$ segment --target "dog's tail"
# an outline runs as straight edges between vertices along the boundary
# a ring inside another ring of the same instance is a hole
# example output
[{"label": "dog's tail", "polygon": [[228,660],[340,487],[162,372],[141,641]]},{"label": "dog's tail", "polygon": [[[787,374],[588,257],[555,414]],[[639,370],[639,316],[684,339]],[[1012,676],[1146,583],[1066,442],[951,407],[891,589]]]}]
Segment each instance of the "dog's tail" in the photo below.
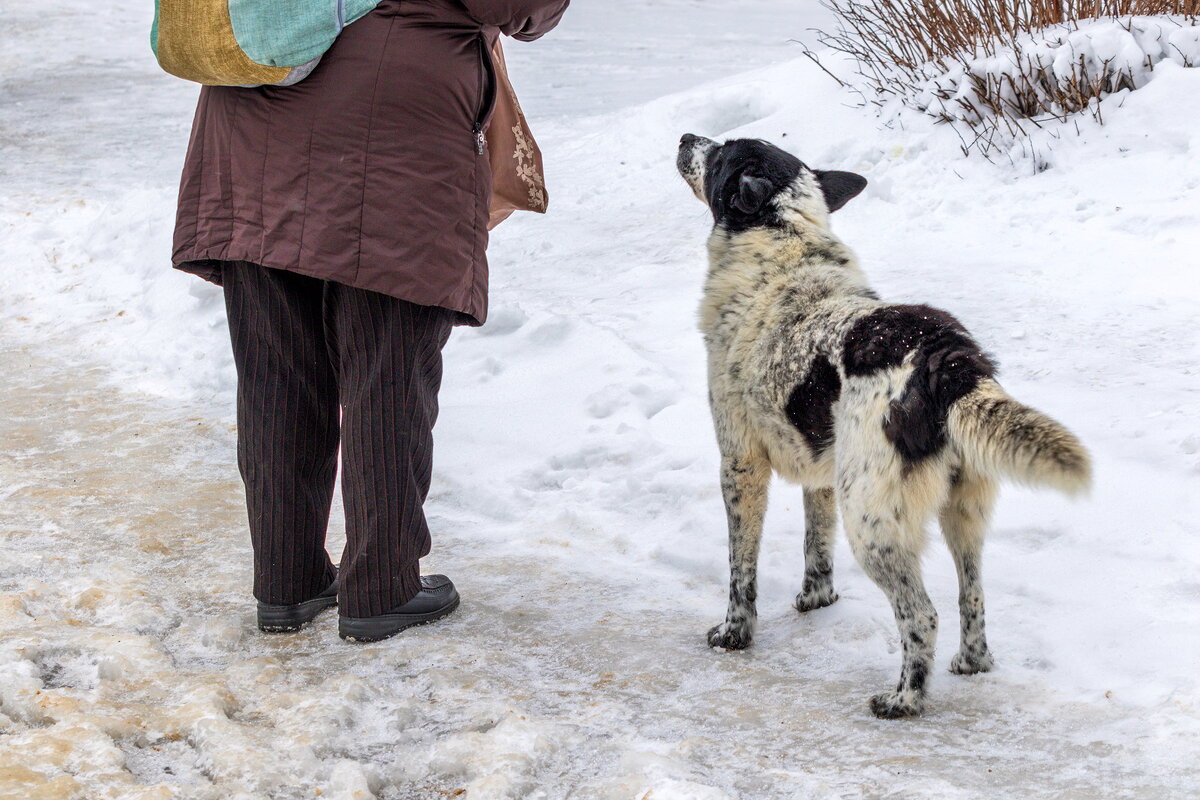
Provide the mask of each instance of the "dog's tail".
[{"label": "dog's tail", "polygon": [[1050,486],[1072,496],[1086,491],[1091,485],[1091,466],[1089,454],[1077,437],[1053,419],[1013,399],[992,379],[982,379],[975,388],[952,405],[947,419],[948,432],[962,454],[967,466],[984,474],[998,473],[1023,484]]}]

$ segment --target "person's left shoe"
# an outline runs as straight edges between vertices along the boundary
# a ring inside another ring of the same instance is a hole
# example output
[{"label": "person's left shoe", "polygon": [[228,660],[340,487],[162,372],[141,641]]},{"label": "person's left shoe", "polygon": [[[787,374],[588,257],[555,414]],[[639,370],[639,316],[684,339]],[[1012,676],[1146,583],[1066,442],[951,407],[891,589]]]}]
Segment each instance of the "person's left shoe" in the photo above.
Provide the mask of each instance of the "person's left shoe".
[{"label": "person's left shoe", "polygon": [[337,604],[338,582],[336,576],[329,586],[317,596],[309,600],[294,604],[282,605],[273,605],[260,602],[257,605],[257,621],[259,630],[265,633],[277,633],[294,632],[313,621],[320,612]]},{"label": "person's left shoe", "polygon": [[452,581],[444,575],[420,576],[421,587],[416,596],[406,603],[380,615],[356,618],[344,616],[339,617],[339,634],[342,639],[355,642],[373,642],[386,639],[410,627],[427,624],[439,620],[453,612],[459,605],[460,597]]}]

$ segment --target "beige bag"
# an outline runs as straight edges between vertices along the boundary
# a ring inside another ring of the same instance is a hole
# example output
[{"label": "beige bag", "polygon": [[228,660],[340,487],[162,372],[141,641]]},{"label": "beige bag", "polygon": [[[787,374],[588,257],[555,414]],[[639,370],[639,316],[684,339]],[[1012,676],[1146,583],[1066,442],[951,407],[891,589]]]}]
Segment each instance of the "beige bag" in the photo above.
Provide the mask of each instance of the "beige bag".
[{"label": "beige bag", "polygon": [[517,210],[545,213],[548,205],[542,154],[530,130],[510,82],[499,38],[492,51],[496,84],[496,103],[487,132],[487,137],[493,182],[488,229],[494,228]]}]

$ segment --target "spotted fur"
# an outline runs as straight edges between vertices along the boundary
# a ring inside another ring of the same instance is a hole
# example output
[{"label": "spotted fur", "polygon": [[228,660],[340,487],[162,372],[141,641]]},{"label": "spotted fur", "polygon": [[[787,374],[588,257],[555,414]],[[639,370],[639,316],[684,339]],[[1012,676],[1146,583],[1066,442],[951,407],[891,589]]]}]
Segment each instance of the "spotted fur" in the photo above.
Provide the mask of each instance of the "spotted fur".
[{"label": "spotted fur", "polygon": [[824,356],[817,356],[813,361],[806,376],[791,393],[785,411],[790,421],[805,438],[815,455],[819,455],[832,445],[834,440],[833,421],[833,405],[840,395],[841,383],[837,370]]},{"label": "spotted fur", "polygon": [[961,643],[950,669],[960,675],[989,670],[994,663],[985,638],[980,561],[982,542],[1000,476],[1075,492],[1085,488],[1091,476],[1086,449],[1058,423],[1006,395],[995,380],[996,366],[952,315],[929,307],[885,303],[871,290],[851,251],[830,230],[829,215],[862,190],[867,181],[854,173],[815,170],[769,143],[753,140],[713,141],[688,134],[682,139],[677,163],[681,174],[715,217],[699,323],[707,348],[710,401],[721,457],[721,485],[729,527],[730,589],[725,621],[708,632],[711,646],[737,650],[751,645],[756,621],[757,560],[771,472],[804,486],[806,528],[804,581],[795,606],[806,613],[837,601],[832,581],[832,542],[839,508],[854,557],[890,600],[899,630],[903,661],[897,687],[874,696],[869,706],[878,717],[897,718],[922,712],[937,638],[937,614],[923,586],[920,565],[928,519],[938,517],[958,572]]},{"label": "spotted fur", "polygon": [[993,361],[981,350],[958,320],[943,311],[922,305],[896,305],[882,307],[858,319],[849,331],[843,344],[843,365],[847,375],[866,376],[911,362],[913,369],[903,393],[890,404],[884,432],[909,467],[940,452],[944,445],[947,415],[954,403],[974,390],[982,379],[993,377],[996,370]]}]

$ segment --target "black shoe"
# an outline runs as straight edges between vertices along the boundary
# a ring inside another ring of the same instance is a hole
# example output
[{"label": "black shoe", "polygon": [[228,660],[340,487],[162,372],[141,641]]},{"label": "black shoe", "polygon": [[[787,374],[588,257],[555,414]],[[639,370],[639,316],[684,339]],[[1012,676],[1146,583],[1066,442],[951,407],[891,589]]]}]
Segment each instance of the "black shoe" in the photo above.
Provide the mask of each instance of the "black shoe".
[{"label": "black shoe", "polygon": [[311,622],[320,612],[337,604],[338,581],[336,577],[325,590],[312,599],[295,604],[283,605],[272,605],[259,602],[257,606],[257,620],[260,631],[268,633],[294,632]]},{"label": "black shoe", "polygon": [[339,634],[342,639],[358,642],[372,642],[388,638],[410,627],[433,622],[450,614],[459,605],[460,597],[451,580],[443,575],[421,576],[421,589],[412,600],[383,614],[358,618],[343,616],[339,617]]}]

